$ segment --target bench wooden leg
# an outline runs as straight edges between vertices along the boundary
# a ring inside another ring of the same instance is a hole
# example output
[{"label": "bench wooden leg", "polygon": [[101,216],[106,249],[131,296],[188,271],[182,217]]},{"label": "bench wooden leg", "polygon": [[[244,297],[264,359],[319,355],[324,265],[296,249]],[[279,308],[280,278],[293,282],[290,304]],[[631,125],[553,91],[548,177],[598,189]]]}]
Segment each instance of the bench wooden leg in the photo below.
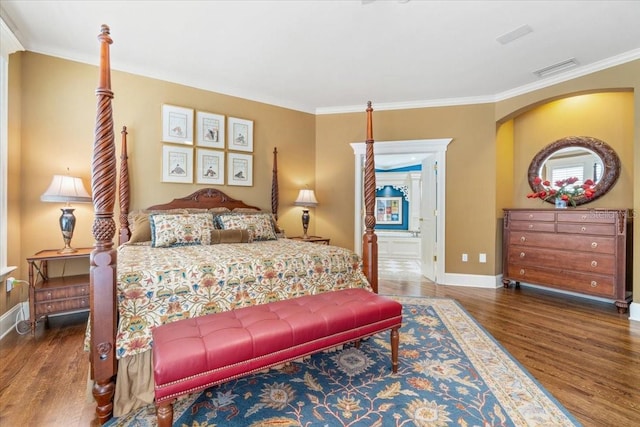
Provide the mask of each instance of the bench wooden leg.
[{"label": "bench wooden leg", "polygon": [[173,421],[173,401],[164,402],[156,405],[156,410],[158,427],[172,427]]},{"label": "bench wooden leg", "polygon": [[392,367],[393,373],[397,373],[398,369],[398,359],[399,337],[399,327],[396,327],[391,330],[391,351]]}]

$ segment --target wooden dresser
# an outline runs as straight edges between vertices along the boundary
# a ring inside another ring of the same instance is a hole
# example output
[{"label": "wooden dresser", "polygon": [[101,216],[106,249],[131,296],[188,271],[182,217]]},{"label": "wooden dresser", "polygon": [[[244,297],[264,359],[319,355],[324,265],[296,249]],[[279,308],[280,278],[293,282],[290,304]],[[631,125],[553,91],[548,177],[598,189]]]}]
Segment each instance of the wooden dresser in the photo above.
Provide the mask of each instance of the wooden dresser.
[{"label": "wooden dresser", "polygon": [[625,313],[631,300],[632,262],[632,227],[631,212],[627,210],[581,209],[505,209],[503,231],[503,283],[506,288],[514,281],[516,286],[522,282],[613,300],[619,312]]}]

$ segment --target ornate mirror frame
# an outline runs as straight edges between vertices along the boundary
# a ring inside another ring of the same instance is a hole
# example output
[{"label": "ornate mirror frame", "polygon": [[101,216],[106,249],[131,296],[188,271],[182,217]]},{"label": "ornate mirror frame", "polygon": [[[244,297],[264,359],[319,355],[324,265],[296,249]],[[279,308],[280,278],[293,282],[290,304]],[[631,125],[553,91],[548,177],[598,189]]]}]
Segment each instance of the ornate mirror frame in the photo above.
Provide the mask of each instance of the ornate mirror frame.
[{"label": "ornate mirror frame", "polygon": [[[542,185],[535,185],[535,178],[539,176],[543,164],[555,153],[559,150],[571,147],[580,147],[590,150],[599,156],[603,163],[603,174],[600,180],[596,184],[594,197],[588,198],[583,195],[575,198],[575,204],[578,205],[586,204],[603,196],[613,187],[619,176],[621,167],[619,158],[614,150],[607,144],[603,141],[596,138],[585,136],[570,136],[558,140],[544,147],[532,160],[528,171],[528,181],[532,190],[536,192],[543,190]],[[549,203],[553,204],[554,200],[545,200]]]}]

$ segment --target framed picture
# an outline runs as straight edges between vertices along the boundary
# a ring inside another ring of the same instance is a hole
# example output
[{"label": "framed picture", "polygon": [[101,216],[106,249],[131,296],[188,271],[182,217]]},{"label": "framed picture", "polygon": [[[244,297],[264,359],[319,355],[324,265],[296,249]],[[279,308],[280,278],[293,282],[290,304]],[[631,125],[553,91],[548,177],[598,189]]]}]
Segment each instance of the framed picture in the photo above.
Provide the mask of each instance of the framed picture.
[{"label": "framed picture", "polygon": [[224,185],[225,173],[225,165],[224,152],[220,151],[197,148],[196,151],[196,183],[201,184],[207,184]]},{"label": "framed picture", "polygon": [[197,145],[210,148],[223,149],[225,148],[225,116],[216,114],[198,111],[196,114],[196,119]]},{"label": "framed picture", "polygon": [[189,145],[193,145],[193,110],[186,108],[169,105],[162,105],[163,122],[163,128],[162,141],[167,142],[176,143]]},{"label": "framed picture", "polygon": [[230,117],[229,118],[228,122],[229,126],[229,149],[240,151],[253,152],[253,121]]},{"label": "framed picture", "polygon": [[402,224],[403,219],[402,210],[402,197],[376,197],[376,223],[381,224]]},{"label": "framed picture", "polygon": [[228,163],[227,168],[228,172],[227,181],[227,185],[246,186],[253,186],[253,168],[252,155],[248,154],[227,153],[227,159]]},{"label": "framed picture", "polygon": [[193,149],[185,147],[169,145],[163,145],[163,159],[162,180],[163,182],[186,183],[193,183]]}]

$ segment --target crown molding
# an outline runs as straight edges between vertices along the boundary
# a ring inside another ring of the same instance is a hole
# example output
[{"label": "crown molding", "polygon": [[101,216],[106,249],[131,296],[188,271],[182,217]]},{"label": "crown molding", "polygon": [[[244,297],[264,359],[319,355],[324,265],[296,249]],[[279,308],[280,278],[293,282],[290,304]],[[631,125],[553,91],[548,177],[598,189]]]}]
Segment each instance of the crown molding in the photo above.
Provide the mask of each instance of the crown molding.
[{"label": "crown molding", "polygon": [[7,61],[9,55],[17,51],[24,51],[24,48],[8,26],[0,16],[0,53],[3,58]]}]

